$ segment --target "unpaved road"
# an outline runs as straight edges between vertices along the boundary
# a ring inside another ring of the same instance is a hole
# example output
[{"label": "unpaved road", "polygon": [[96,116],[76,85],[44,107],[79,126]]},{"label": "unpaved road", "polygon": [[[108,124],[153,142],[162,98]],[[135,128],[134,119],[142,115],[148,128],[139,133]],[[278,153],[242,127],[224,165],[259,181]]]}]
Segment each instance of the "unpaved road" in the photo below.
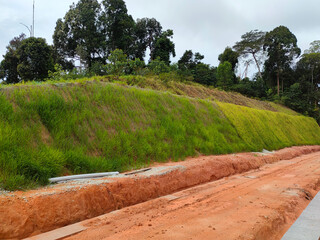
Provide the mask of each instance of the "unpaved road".
[{"label": "unpaved road", "polygon": [[265,165],[256,170],[233,176],[194,187],[163,197],[152,200],[116,211],[85,222],[85,226],[89,228],[83,232],[66,239],[68,240],[95,239],[118,240],[165,239],[184,240],[188,239],[217,240],[241,239],[245,240],[254,239],[280,239],[301,213],[320,188],[320,151],[287,160]]}]

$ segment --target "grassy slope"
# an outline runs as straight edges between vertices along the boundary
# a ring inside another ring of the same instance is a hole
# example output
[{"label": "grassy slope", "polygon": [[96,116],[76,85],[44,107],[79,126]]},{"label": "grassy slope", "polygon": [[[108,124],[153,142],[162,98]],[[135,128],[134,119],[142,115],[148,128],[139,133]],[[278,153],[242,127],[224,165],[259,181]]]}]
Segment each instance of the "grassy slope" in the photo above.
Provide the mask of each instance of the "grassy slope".
[{"label": "grassy slope", "polygon": [[253,109],[225,103],[215,103],[209,100],[203,100],[174,95],[167,93],[121,86],[113,84],[93,81],[68,84],[29,86],[19,86],[2,89],[0,93],[0,187],[8,189],[32,187],[38,184],[46,184],[49,177],[67,174],[117,170],[122,171],[147,165],[153,161],[177,160],[200,153],[207,154],[218,154],[245,151],[259,151],[263,148],[276,149],[287,146],[306,144],[320,144],[320,129],[313,119],[304,117]]}]

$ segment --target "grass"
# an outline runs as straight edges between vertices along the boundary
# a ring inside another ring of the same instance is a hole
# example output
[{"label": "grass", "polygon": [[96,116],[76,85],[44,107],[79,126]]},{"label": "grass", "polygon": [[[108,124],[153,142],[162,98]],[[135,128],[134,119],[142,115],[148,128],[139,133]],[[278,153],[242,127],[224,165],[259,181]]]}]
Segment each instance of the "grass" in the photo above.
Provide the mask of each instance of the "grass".
[{"label": "grass", "polygon": [[[162,91],[166,91],[177,95],[188,96],[194,98],[231,103],[237,105],[263,110],[267,110],[277,112],[281,112],[292,115],[299,115],[298,113],[282,105],[271,102],[252,99],[235,92],[227,92],[210,87],[208,87],[192,82],[184,81],[186,82],[177,81],[174,75],[170,81],[170,75],[164,78],[162,75],[156,76],[141,76],[129,75],[116,77],[111,75],[102,77],[98,76],[89,78],[84,78],[73,80],[63,80],[55,81],[49,80],[45,82],[29,82],[17,84],[16,86],[24,86],[28,85],[34,86],[46,84],[53,84],[58,86],[62,86],[66,84],[79,83],[84,83],[92,81],[115,83],[122,86],[135,86],[141,88]],[[0,89],[9,87],[5,85],[0,85]]]},{"label": "grass", "polygon": [[[43,84],[34,83],[4,88],[0,89],[0,188],[11,190],[33,188],[40,185],[47,185],[49,177],[73,174],[108,171],[123,171],[148,165],[153,162],[175,161],[199,154],[219,154],[248,151],[257,151],[266,148],[270,150],[288,146],[320,143],[320,129],[313,119],[305,117],[254,109],[225,103],[174,95],[170,93],[130,87],[130,79],[120,80],[122,84],[106,83],[103,77],[93,81],[81,80],[63,83],[54,82]],[[152,84],[163,84],[156,81]]]},{"label": "grass", "polygon": [[271,150],[278,149],[295,145],[308,145],[319,144],[320,129],[316,121],[312,118],[301,116],[296,116],[268,111],[259,110],[241,106],[237,106],[232,104],[218,102],[218,104],[223,113],[230,121],[237,131],[241,139],[254,151],[259,151],[265,148]]}]

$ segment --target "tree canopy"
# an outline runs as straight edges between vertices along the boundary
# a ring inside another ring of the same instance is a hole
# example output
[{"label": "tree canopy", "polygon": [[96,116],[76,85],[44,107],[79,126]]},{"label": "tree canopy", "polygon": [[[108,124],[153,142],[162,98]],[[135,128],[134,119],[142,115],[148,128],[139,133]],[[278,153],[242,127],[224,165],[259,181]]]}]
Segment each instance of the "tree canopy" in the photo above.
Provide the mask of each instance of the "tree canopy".
[{"label": "tree canopy", "polygon": [[[286,69],[290,68],[294,58],[299,56],[301,52],[300,48],[298,48],[297,43],[297,38],[287,27],[283,26],[279,26],[266,34],[263,48],[267,53],[268,58],[265,63],[265,70],[271,74],[276,72],[277,80],[277,94],[280,95],[280,74]],[[283,87],[282,90],[283,93]]]},{"label": "tree canopy", "polygon": [[238,63],[238,59],[239,55],[238,53],[232,50],[232,48],[228,47],[226,47],[223,53],[219,55],[218,60],[222,63],[226,62],[226,61],[230,63],[232,67],[232,71],[234,72],[236,67]]},{"label": "tree canopy", "polygon": [[3,60],[0,65],[0,77],[7,83],[16,83],[22,80],[26,81],[35,80],[43,80],[48,77],[48,71],[53,69],[52,48],[47,44],[45,39],[41,38],[35,38],[33,37],[25,39],[25,35],[21,34],[20,36],[13,39],[10,44],[7,48],[7,52]]},{"label": "tree canopy", "polygon": [[4,58],[0,64],[0,79],[4,79],[6,83],[16,83],[20,81],[21,79],[19,75],[18,70],[17,68],[19,63],[18,50],[21,45],[22,41],[26,38],[25,34],[22,34],[17,37],[15,37],[12,39],[7,47],[7,51],[5,55],[3,56]]},{"label": "tree canopy", "polygon": [[174,58],[176,56],[175,49],[175,45],[171,39],[172,39],[173,35],[173,31],[171,30],[167,30],[161,34],[159,38],[157,38],[155,44],[151,57],[152,60],[154,60],[159,57],[161,61],[164,61],[168,66],[170,63],[170,58],[171,54]]},{"label": "tree canopy", "polygon": [[237,42],[236,43],[233,48],[234,48],[241,57],[246,58],[251,54],[256,64],[259,74],[259,75],[262,79],[259,57],[258,55],[263,51],[263,47],[265,36],[266,33],[262,31],[257,30],[253,30],[253,31],[248,32],[241,36],[241,41]]}]

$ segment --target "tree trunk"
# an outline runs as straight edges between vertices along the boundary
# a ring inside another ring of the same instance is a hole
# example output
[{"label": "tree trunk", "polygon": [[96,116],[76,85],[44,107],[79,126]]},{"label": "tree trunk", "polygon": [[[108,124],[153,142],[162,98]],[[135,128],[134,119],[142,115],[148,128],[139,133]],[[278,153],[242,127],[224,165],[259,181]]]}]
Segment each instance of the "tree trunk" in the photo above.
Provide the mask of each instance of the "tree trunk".
[{"label": "tree trunk", "polygon": [[278,69],[277,74],[277,93],[279,97],[280,94],[280,74]]},{"label": "tree trunk", "polygon": [[262,80],[262,76],[259,64],[254,53],[253,52],[253,57],[257,66],[259,72],[259,76]]}]

